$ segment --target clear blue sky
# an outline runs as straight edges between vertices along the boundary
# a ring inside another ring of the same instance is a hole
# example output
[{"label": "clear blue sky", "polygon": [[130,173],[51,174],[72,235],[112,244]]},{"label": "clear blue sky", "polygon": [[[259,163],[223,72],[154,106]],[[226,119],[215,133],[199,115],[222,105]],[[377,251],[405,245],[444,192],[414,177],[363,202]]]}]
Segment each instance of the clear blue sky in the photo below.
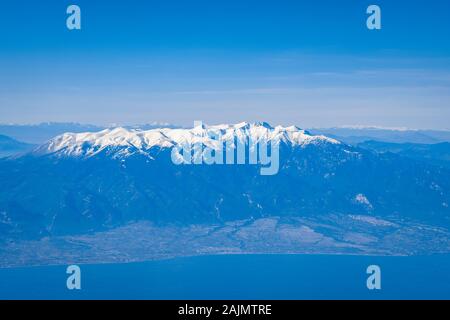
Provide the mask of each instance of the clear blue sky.
[{"label": "clear blue sky", "polygon": [[[450,128],[450,2],[443,0],[388,1],[376,0],[259,1],[235,0],[219,1],[175,0],[148,1],[60,0],[2,1],[0,8],[0,123],[34,123],[44,121],[69,121],[100,124],[133,124],[157,121],[188,125],[196,119],[214,123],[264,120],[274,124],[295,124],[302,126],[374,125],[421,128]],[[369,31],[366,27],[366,9],[369,4],[378,4],[382,10],[382,31]],[[71,4],[80,5],[82,12],[82,31],[66,30],[66,7]]]}]

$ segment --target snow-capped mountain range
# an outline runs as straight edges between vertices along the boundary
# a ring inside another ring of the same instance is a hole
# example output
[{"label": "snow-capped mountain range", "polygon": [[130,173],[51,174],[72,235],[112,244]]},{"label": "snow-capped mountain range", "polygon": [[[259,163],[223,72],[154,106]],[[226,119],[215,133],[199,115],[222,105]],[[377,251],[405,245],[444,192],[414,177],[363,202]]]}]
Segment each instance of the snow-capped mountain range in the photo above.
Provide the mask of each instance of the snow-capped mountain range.
[{"label": "snow-capped mountain range", "polygon": [[[266,123],[244,123],[234,125],[196,126],[191,129],[177,129],[165,128],[146,130],[119,128],[83,133],[67,133],[57,136],[26,155],[0,160],[0,236],[28,238],[99,231],[125,225],[130,222],[143,220],[161,224],[222,223],[243,219],[256,219],[275,216],[305,218],[323,214],[368,215],[378,217],[390,217],[407,218],[446,226],[450,226],[450,169],[390,153],[378,153],[346,144],[322,135],[315,135],[296,127],[272,127]],[[249,139],[279,143],[279,172],[272,176],[260,176],[260,165],[232,165],[228,166],[210,165],[175,165],[171,160],[171,151],[175,145],[186,141],[214,147],[217,143]]]},{"label": "snow-capped mountain range", "polygon": [[201,143],[212,148],[232,140],[231,146],[237,140],[244,142],[252,141],[259,142],[277,142],[293,147],[311,144],[341,144],[337,140],[321,135],[313,135],[295,126],[285,127],[279,126],[273,127],[266,123],[251,123],[243,122],[238,124],[230,125],[226,124],[210,126],[201,124],[191,129],[182,129],[164,128],[147,130],[129,129],[121,127],[94,132],[78,133],[65,133],[54,138],[34,151],[34,154],[55,154],[61,156],[80,156],[91,157],[104,151],[120,149],[120,155],[131,155],[137,152],[144,152],[156,147],[161,149],[170,148],[178,144],[191,143]]},{"label": "snow-capped mountain range", "polygon": [[[373,140],[386,142],[405,143],[435,143],[450,142],[450,130],[425,130],[409,129],[405,131],[406,128],[394,128],[379,126],[344,126],[346,127],[323,128],[305,128],[311,134],[325,135],[350,144]],[[0,124],[0,135],[4,135],[25,143],[40,145],[57,136],[69,132],[77,133],[90,132],[98,132],[102,130],[116,128],[122,125],[108,124],[110,125],[97,125],[73,123],[42,123],[29,125],[19,124]],[[128,130],[142,130],[146,131],[151,129],[168,128],[183,128],[183,126],[167,123],[152,122],[147,124],[124,125],[123,127]]]}]

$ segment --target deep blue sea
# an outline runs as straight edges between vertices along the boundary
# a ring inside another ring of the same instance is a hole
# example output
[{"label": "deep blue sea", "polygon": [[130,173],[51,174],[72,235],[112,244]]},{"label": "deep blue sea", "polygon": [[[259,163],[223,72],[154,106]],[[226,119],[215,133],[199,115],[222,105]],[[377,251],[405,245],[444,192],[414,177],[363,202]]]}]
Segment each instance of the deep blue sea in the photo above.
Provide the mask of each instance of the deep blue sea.
[{"label": "deep blue sea", "polygon": [[[167,260],[125,264],[81,265],[81,290],[70,291],[66,287],[66,266],[0,269],[0,299],[450,299],[450,255],[444,255],[409,257],[382,257],[315,255],[223,255],[180,258]],[[374,264],[381,267],[381,290],[371,291],[366,288],[366,267]]]}]

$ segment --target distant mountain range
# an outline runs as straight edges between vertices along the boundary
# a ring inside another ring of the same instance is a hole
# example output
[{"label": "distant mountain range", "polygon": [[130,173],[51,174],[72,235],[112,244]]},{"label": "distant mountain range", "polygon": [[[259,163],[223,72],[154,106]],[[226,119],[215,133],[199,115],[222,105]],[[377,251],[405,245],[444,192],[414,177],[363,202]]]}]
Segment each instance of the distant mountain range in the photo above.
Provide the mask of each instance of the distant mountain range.
[{"label": "distant mountain range", "polygon": [[434,144],[401,143],[393,143],[378,141],[366,141],[361,143],[357,144],[358,147],[382,153],[394,153],[406,157],[422,161],[441,166],[450,167],[450,143],[445,142]]},{"label": "distant mountain range", "polygon": [[0,136],[0,158],[18,154],[27,152],[32,150],[35,146],[36,145],[21,142],[7,136],[1,135]]},{"label": "distant mountain range", "polygon": [[0,125],[0,134],[5,135],[20,141],[32,144],[41,144],[60,134],[67,132],[75,132],[98,131],[104,129],[102,127],[91,125],[85,125],[74,123],[56,123],[48,122],[50,123],[45,123],[30,125],[22,125],[6,124]]},{"label": "distant mountain range", "polygon": [[334,128],[318,128],[307,130],[314,134],[322,134],[350,144],[357,144],[366,141],[380,141],[394,143],[408,143],[431,144],[446,142],[450,142],[450,130],[415,130],[404,128],[395,128],[369,127],[338,127]]},{"label": "distant mountain range", "polygon": [[[145,131],[121,128],[104,130],[96,133],[66,134],[57,137],[26,155],[0,161],[0,234],[5,238],[33,239],[41,237],[96,232],[122,226],[130,222],[143,220],[158,224],[218,224],[244,219],[260,219],[270,217],[311,217],[333,213],[413,220],[445,227],[450,227],[450,172],[448,168],[392,153],[382,153],[353,146],[322,136],[313,135],[296,127],[272,127],[263,123],[242,123],[237,125],[209,126],[187,129],[157,129]],[[280,172],[274,176],[260,176],[259,165],[174,165],[171,160],[171,149],[184,139],[204,139],[209,131],[222,131],[227,139],[253,138],[261,140],[278,138],[280,142]]]}]

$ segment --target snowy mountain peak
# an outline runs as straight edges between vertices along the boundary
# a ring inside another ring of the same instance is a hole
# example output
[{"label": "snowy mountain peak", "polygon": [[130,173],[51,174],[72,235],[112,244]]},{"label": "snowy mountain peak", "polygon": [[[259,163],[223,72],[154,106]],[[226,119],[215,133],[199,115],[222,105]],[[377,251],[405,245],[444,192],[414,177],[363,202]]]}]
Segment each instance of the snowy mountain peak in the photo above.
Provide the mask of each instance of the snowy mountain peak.
[{"label": "snowy mountain peak", "polygon": [[295,126],[286,127],[280,126],[273,127],[265,122],[250,123],[243,122],[236,124],[226,124],[209,126],[200,123],[191,129],[181,129],[163,128],[147,130],[129,129],[121,127],[107,129],[97,132],[73,133],[65,133],[54,138],[34,151],[36,155],[54,154],[65,156],[93,156],[105,150],[114,150],[123,155],[128,155],[138,152],[145,152],[155,147],[162,148],[170,148],[183,143],[202,143],[209,146],[216,146],[218,141],[223,142],[238,139],[242,141],[252,140],[270,142],[275,141],[293,146],[304,146],[310,144],[320,144],[325,143],[338,144],[338,141],[321,135],[313,135]]}]

